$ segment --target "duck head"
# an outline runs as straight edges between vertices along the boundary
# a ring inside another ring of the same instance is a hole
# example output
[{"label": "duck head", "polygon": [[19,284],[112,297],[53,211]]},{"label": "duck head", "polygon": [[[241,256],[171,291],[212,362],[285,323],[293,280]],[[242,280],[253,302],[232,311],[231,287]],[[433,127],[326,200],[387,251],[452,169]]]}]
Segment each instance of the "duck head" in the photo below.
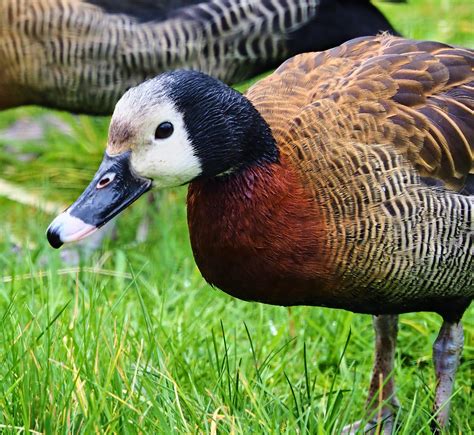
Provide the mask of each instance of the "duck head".
[{"label": "duck head", "polygon": [[48,240],[53,247],[59,248],[63,243],[77,241],[93,233],[150,189],[183,185],[201,177],[216,177],[229,175],[248,165],[262,161],[278,161],[278,152],[270,128],[247,98],[219,81],[199,72],[183,70],[163,74],[127,91],[116,105],[110,124],[108,142],[103,160],[91,183],[74,203],[51,223],[47,231]]}]

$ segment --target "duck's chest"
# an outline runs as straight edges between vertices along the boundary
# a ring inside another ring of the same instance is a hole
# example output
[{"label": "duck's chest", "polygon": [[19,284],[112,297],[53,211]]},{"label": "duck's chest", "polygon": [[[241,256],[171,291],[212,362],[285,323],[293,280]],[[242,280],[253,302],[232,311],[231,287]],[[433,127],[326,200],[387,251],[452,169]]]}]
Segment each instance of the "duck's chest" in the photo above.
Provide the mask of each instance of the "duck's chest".
[{"label": "duck's chest", "polygon": [[263,170],[249,170],[242,176],[234,179],[193,182],[190,186],[188,196],[188,220],[192,248],[196,262],[203,276],[209,283],[238,298],[280,305],[310,304],[329,305],[335,297],[337,284],[332,266],[328,261],[325,223],[293,174],[278,167],[279,173],[269,168]]}]

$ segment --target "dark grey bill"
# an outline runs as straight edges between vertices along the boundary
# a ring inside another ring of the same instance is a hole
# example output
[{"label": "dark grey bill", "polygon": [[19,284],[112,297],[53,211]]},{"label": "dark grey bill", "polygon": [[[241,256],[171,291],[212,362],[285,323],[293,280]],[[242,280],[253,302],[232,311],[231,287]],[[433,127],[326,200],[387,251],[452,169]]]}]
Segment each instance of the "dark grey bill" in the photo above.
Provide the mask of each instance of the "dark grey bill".
[{"label": "dark grey bill", "polygon": [[109,221],[152,187],[152,180],[135,175],[130,167],[130,151],[113,157],[105,153],[103,160],[92,181],[78,199],[64,212],[55,218],[48,228],[47,233],[48,240],[52,247],[59,248],[64,243],[79,240],[91,234]]}]

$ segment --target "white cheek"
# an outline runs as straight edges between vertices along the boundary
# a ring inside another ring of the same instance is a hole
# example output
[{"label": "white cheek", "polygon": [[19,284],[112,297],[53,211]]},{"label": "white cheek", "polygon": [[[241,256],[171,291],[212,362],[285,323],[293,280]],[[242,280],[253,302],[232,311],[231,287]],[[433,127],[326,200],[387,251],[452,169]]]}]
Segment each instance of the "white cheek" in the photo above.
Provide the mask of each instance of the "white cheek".
[{"label": "white cheek", "polygon": [[152,178],[155,187],[168,187],[181,185],[190,181],[202,173],[201,165],[188,138],[185,130],[180,126],[175,126],[175,130],[170,138],[154,140],[150,143],[142,146],[132,152],[131,159],[131,163],[134,170],[141,176]]},{"label": "white cheek", "polygon": [[[147,178],[152,178],[154,187],[170,187],[185,184],[203,173],[201,164],[195,153],[185,125],[183,114],[179,112],[173,102],[163,95],[154,104],[148,105],[142,101],[133,104],[124,98],[121,104],[117,104],[113,117],[115,121],[132,125],[137,132],[135,138],[135,146],[131,154],[131,166],[136,173]],[[171,122],[174,128],[170,137],[163,139],[155,139],[154,135],[157,127],[162,122]],[[136,107],[142,107],[142,111],[136,113]],[[133,98],[133,91],[127,98]]]}]

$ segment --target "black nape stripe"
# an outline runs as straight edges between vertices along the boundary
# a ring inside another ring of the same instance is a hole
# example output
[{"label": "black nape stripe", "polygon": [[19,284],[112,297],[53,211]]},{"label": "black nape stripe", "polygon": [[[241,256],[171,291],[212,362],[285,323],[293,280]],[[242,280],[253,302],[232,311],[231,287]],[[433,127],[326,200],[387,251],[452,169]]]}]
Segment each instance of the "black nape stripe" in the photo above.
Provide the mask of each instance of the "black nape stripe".
[{"label": "black nape stripe", "polygon": [[393,27],[381,12],[368,0],[320,0],[317,13],[312,20],[290,35],[288,46],[291,55],[303,52],[314,51],[316,44],[318,50],[325,50],[334,47],[354,38],[379,34],[383,30],[395,35],[400,35]]},{"label": "black nape stripe", "polygon": [[109,14],[124,14],[135,19],[140,22],[160,21],[165,19],[176,10],[182,7],[195,5],[204,1],[202,0],[86,0],[86,2],[99,7]]}]

